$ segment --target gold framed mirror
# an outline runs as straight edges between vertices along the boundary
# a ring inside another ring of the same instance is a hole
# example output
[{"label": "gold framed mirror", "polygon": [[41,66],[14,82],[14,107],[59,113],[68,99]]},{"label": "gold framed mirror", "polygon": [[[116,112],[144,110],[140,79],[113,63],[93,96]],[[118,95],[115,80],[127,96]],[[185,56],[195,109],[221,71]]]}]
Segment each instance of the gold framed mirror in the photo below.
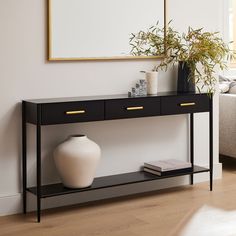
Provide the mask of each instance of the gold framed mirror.
[{"label": "gold framed mirror", "polygon": [[147,56],[132,56],[129,41],[131,33],[135,33],[141,30],[145,30],[158,21],[161,28],[164,28],[164,38],[166,33],[166,25],[167,21],[166,12],[166,0],[48,0],[48,61],[77,61],[100,60],[127,60],[161,58],[165,55]]}]

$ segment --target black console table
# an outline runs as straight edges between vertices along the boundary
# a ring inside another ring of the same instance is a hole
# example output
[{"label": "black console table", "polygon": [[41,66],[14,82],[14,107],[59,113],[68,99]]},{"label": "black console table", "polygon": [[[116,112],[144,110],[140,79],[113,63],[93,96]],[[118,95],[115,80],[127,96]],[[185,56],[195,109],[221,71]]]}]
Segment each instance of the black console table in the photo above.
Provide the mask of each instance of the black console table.
[{"label": "black console table", "polygon": [[[51,197],[67,194],[75,193],[136,183],[186,175],[190,175],[190,184],[193,184],[193,175],[197,173],[210,172],[210,189],[212,192],[213,170],[213,105],[212,98],[206,94],[190,93],[181,94],[174,92],[169,92],[165,93],[159,93],[153,96],[131,98],[126,95],[96,96],[90,97],[63,98],[49,99],[26,100],[22,102],[22,133],[23,189],[23,210],[25,214],[27,210],[27,191],[37,196],[37,219],[40,223],[41,207],[41,199]],[[120,119],[144,117],[157,116],[173,115],[177,114],[190,114],[190,160],[194,170],[162,177],[140,171],[136,172],[100,177],[95,179],[91,187],[80,189],[72,189],[64,188],[62,183],[46,185],[41,185],[41,126],[48,125],[62,124],[79,122],[100,121],[116,119]],[[206,168],[194,165],[194,114],[199,112],[209,112],[209,168]],[[27,122],[36,125],[36,163],[37,179],[35,187],[27,187]]]}]

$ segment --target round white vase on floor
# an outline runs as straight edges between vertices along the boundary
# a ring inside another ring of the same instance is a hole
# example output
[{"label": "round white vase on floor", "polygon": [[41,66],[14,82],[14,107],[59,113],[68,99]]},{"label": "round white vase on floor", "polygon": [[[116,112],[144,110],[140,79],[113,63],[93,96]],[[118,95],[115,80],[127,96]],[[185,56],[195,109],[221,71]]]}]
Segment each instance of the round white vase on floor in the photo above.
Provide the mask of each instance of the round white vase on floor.
[{"label": "round white vase on floor", "polygon": [[147,89],[147,94],[149,95],[153,95],[157,94],[158,86],[158,72],[154,71],[150,71],[152,72],[146,72]]},{"label": "round white vase on floor", "polygon": [[97,167],[99,163],[101,156],[101,149],[96,143],[89,139],[84,135],[72,135],[64,142],[57,147],[54,152],[54,157],[55,163],[63,184],[69,188],[82,188],[87,187],[91,185],[94,179]]}]

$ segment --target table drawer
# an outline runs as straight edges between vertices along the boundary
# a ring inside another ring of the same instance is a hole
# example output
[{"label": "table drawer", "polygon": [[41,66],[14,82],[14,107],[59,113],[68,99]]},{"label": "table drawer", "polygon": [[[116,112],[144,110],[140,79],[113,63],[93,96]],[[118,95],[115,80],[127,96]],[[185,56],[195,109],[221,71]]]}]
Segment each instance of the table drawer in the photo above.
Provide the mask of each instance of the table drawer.
[{"label": "table drawer", "polygon": [[182,96],[178,95],[178,96],[169,97],[165,97],[161,98],[161,113],[162,115],[181,114],[190,113],[201,112],[205,112],[210,110],[210,97],[205,94],[197,94],[199,95],[195,95],[189,96],[191,95]]},{"label": "table drawer", "polygon": [[42,116],[41,122],[43,125],[56,124],[70,123],[79,122],[93,121],[104,120],[104,101],[84,101],[80,102],[71,102],[61,103],[43,104],[42,107]]},{"label": "table drawer", "polygon": [[105,102],[105,108],[106,112],[105,119],[114,119],[131,118],[142,117],[151,116],[155,116],[160,115],[160,98],[131,98],[129,99],[109,100]]}]

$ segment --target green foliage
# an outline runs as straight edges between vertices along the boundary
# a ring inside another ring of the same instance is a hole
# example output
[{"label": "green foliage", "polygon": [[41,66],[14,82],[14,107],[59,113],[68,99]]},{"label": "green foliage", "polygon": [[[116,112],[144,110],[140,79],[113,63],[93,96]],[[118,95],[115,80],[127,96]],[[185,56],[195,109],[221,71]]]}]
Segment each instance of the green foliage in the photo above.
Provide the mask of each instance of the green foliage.
[{"label": "green foliage", "polygon": [[166,33],[166,39],[164,39],[164,28],[159,28],[158,23],[150,28],[146,31],[141,31],[135,34],[132,34],[130,40],[130,45],[132,46],[131,53],[136,56],[146,55],[147,56],[155,56],[163,54],[167,55],[161,60],[159,65],[155,66],[154,71],[161,70],[167,70],[169,66],[172,66],[180,61],[186,62],[190,68],[191,73],[189,78],[195,83],[199,92],[206,86],[208,93],[213,93],[216,81],[214,76],[217,65],[222,70],[227,69],[228,59],[234,57],[235,53],[234,51],[230,50],[229,46],[220,38],[218,32],[204,32],[203,28],[195,29],[189,27],[187,33],[183,33],[181,34],[170,26],[171,21],[167,26]]}]

